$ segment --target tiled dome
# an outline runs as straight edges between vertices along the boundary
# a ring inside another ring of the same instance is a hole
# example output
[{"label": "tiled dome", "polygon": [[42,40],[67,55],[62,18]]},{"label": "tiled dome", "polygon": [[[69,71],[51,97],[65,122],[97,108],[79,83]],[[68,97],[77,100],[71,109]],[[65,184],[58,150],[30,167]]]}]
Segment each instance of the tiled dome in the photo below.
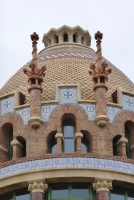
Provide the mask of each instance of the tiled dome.
[{"label": "tiled dome", "polygon": [[[67,44],[59,44],[50,46],[43,50],[39,53],[38,58],[40,66],[46,65],[47,69],[47,73],[44,79],[42,97],[41,101],[48,101],[55,100],[55,84],[80,84],[81,88],[81,100],[94,100],[94,95],[92,77],[88,75],[88,70],[91,62],[95,62],[96,54],[94,50],[84,45],[76,44]],[[111,94],[117,89],[120,88],[125,91],[134,93],[134,84],[118,69],[108,61],[107,61],[110,67],[112,67],[112,73],[110,74],[108,84],[107,101],[112,102]],[[0,91],[1,95],[5,95],[12,92],[16,90],[21,92],[26,95],[26,103],[30,102],[29,101],[29,94],[27,89],[28,87],[27,78],[22,69],[28,67],[29,63],[25,64],[15,75],[10,78]]]}]

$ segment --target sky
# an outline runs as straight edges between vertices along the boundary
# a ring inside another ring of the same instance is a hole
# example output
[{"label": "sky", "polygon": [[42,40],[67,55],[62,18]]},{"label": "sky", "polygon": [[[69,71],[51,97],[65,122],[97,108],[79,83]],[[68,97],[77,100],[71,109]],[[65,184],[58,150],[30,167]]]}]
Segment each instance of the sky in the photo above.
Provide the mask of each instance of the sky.
[{"label": "sky", "polygon": [[29,36],[34,32],[38,33],[40,38],[38,45],[38,52],[44,48],[44,44],[42,42],[43,34],[48,32],[52,28],[58,28],[65,25],[72,27],[79,25],[85,30],[88,30],[92,38],[90,47],[96,50],[94,35],[97,31],[101,31],[103,33],[102,48],[102,55],[128,76],[133,83],[134,81],[134,0],[0,0],[0,76],[0,88],[23,66],[32,59],[32,44]]}]

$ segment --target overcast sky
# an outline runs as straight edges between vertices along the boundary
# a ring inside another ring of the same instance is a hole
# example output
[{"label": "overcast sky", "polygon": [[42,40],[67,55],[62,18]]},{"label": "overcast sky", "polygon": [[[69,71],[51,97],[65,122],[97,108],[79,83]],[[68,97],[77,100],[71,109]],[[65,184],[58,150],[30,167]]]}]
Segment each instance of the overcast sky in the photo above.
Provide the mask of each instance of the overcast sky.
[{"label": "overcast sky", "polygon": [[63,25],[67,25],[73,27],[78,25],[82,27],[83,29],[88,30],[92,38],[91,47],[96,50],[94,35],[98,30],[103,33],[102,50],[103,56],[105,57],[117,67],[121,70],[134,82],[134,0],[0,0],[0,70],[0,89],[5,84],[8,79],[32,58],[31,53],[32,49],[30,36],[34,31],[38,33],[40,37],[38,45],[38,52],[44,48],[42,41],[43,34],[49,31],[50,28],[58,28]]}]

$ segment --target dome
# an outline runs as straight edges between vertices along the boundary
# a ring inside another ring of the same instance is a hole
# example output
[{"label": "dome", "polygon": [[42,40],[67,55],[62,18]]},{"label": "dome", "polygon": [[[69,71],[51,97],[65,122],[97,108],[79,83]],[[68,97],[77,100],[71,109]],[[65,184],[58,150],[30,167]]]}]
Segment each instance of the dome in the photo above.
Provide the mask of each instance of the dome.
[{"label": "dome", "polygon": [[[82,44],[72,43],[63,43],[61,44],[57,44],[51,45],[41,51],[38,55],[39,67],[46,65],[47,71],[43,84],[43,89],[41,99],[41,101],[51,101],[55,100],[55,84],[63,84],[65,85],[70,84],[80,84],[81,92],[81,100],[93,100],[95,99],[94,95],[92,77],[88,75],[88,70],[91,62],[95,62],[96,58],[96,54],[94,50],[87,46]],[[134,93],[134,85],[125,74],[124,74],[110,62],[105,59],[108,63],[109,67],[112,67],[112,72],[109,76],[107,96],[107,101],[112,102],[111,94],[119,88],[124,91],[131,92],[129,93]],[[27,77],[22,70],[28,66],[30,62],[29,62],[18,70],[15,75],[10,78],[4,86],[0,90],[1,95],[5,95],[12,92],[17,91],[21,91],[26,97],[26,102],[24,103],[29,103],[29,98]]]}]

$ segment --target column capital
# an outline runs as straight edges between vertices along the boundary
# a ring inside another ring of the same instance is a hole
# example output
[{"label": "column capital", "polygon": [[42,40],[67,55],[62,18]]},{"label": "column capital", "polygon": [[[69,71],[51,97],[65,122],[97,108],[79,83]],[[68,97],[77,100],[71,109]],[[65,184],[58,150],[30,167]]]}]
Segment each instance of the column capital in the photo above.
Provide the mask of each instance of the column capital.
[{"label": "column capital", "polygon": [[28,187],[28,191],[32,192],[30,193],[39,192],[44,193],[45,190],[46,192],[48,188],[48,184],[47,184],[42,181],[33,181],[35,182],[30,182]]},{"label": "column capital", "polygon": [[112,187],[112,181],[111,180],[101,179],[95,179],[95,182],[93,184],[93,189],[97,191],[95,192],[103,191],[107,191],[108,193],[110,189],[111,191]]},{"label": "column capital", "polygon": [[83,138],[83,134],[80,132],[76,132],[75,135],[75,139],[79,137],[82,138]]},{"label": "column capital", "polygon": [[58,137],[62,139],[63,141],[63,134],[61,133],[56,133],[55,137],[56,141]]},{"label": "column capital", "polygon": [[124,137],[121,137],[116,143],[116,145],[119,145],[121,143],[125,143],[125,145],[128,141],[128,139]]},{"label": "column capital", "polygon": [[0,146],[0,150],[4,152],[8,153],[8,149],[4,148],[1,144]]},{"label": "column capital", "polygon": [[17,145],[21,148],[23,148],[23,145],[16,139],[12,140],[11,143],[12,147],[13,145]]},{"label": "column capital", "polygon": [[134,144],[133,145],[132,144],[130,148],[131,150],[134,149]]}]

